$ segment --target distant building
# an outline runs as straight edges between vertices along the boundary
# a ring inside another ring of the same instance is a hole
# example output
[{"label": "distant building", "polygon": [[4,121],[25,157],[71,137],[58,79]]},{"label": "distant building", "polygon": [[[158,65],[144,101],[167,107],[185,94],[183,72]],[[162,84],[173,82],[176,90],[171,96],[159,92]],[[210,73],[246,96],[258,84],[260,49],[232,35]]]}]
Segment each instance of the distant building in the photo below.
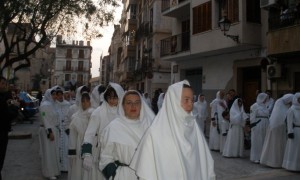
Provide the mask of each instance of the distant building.
[{"label": "distant building", "polygon": [[90,84],[91,90],[95,88],[93,87],[97,87],[95,86],[99,85],[100,77],[98,76],[99,77],[95,77],[91,78],[89,82],[90,82]]},{"label": "distant building", "polygon": [[102,84],[107,85],[110,81],[110,71],[112,70],[112,66],[110,62],[110,57],[108,54],[107,56],[101,57],[100,62],[100,84]]},{"label": "distant building", "polygon": [[62,36],[57,36],[55,60],[51,82],[52,85],[59,85],[65,88],[65,89],[69,89],[73,90],[77,87],[84,85],[89,85],[89,81],[91,78],[91,69],[92,65],[91,60],[92,46],[88,40],[85,45],[83,41],[72,41],[72,44],[68,44],[62,40]]}]

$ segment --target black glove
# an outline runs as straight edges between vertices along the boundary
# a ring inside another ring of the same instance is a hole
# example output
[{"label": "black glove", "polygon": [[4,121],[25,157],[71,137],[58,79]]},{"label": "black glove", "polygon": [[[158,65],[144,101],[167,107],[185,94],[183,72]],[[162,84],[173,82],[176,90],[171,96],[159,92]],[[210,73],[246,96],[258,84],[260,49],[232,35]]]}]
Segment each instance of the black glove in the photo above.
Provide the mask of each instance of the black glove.
[{"label": "black glove", "polygon": [[68,129],[66,129],[65,132],[68,136],[70,134],[70,130]]},{"label": "black glove", "polygon": [[116,174],[116,171],[118,167],[115,163],[109,163],[102,171],[102,172],[106,179],[110,179],[108,178],[112,177],[114,178]]},{"label": "black glove", "polygon": [[227,136],[227,133],[223,133],[222,136]]},{"label": "black glove", "polygon": [[294,139],[294,133],[289,133],[288,136],[289,139]]},{"label": "black glove", "polygon": [[50,136],[50,133],[52,133],[52,129],[50,128],[46,129],[48,130],[47,133],[47,137],[49,140]]}]

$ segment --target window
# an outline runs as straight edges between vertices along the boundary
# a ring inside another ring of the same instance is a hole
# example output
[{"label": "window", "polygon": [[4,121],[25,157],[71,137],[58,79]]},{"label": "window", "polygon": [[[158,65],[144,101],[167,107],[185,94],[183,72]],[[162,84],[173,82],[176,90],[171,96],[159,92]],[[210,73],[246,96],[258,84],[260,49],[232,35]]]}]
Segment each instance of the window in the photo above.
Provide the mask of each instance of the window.
[{"label": "window", "polygon": [[246,4],[247,8],[246,7],[247,15],[247,22],[260,23],[261,21],[261,13],[260,4],[260,0],[247,0]]},{"label": "window", "polygon": [[78,71],[82,71],[83,69],[83,61],[78,61]]},{"label": "window", "polygon": [[127,14],[127,18],[130,19],[136,19],[136,12],[137,8],[136,4],[132,4],[128,7],[130,8],[128,13]]},{"label": "window", "polygon": [[83,75],[82,74],[78,74],[77,76],[77,80],[81,85],[83,82]]},{"label": "window", "polygon": [[67,58],[72,58],[72,49],[67,49],[66,59]]},{"label": "window", "polygon": [[211,1],[210,1],[193,8],[193,34],[194,34],[206,31],[211,29],[212,24]]},{"label": "window", "polygon": [[[227,18],[233,23],[238,22],[239,20],[239,5],[238,0],[225,0],[224,5],[225,12],[227,9]],[[255,0],[251,0],[253,1]]]},{"label": "window", "polygon": [[69,60],[66,61],[66,66],[65,70],[71,70],[71,61]]},{"label": "window", "polygon": [[65,82],[72,80],[71,79],[71,75],[69,74],[65,74]]},{"label": "window", "polygon": [[84,58],[84,50],[79,50],[79,54],[78,58]]}]

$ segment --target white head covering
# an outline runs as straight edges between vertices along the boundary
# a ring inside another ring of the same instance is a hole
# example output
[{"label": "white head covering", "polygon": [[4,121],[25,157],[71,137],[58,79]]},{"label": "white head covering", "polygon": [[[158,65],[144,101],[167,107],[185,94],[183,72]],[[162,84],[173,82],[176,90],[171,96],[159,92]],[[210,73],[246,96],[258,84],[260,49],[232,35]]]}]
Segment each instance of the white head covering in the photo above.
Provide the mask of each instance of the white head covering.
[{"label": "white head covering", "polygon": [[101,101],[102,103],[104,99],[103,98],[103,93],[99,94],[99,87],[104,86],[101,84],[99,85],[97,85],[93,90],[91,94],[91,104],[93,108],[97,108],[100,104]]},{"label": "white head covering", "polygon": [[[101,118],[101,119],[98,132],[100,133],[114,118],[115,120],[115,118],[117,114],[117,107],[111,107],[106,100],[104,100],[101,106],[97,108],[99,111],[98,117],[99,115]],[[119,101],[123,98],[124,92],[123,88],[119,85],[120,84],[110,82],[107,88],[108,89],[110,86],[115,90],[118,97]],[[105,93],[107,90],[104,93],[105,95]],[[95,112],[97,112],[96,110]]]},{"label": "white head covering", "polygon": [[293,99],[294,95],[292,94],[285,94],[284,96],[280,98],[275,102],[273,110],[271,115],[269,119],[270,124],[269,125],[271,129],[275,128],[283,124],[284,124],[287,114],[288,108],[290,107],[289,103],[291,103]]},{"label": "white head covering", "polygon": [[[205,116],[207,116],[207,102],[204,96],[204,99],[201,103],[200,98],[201,94],[199,95],[198,96],[197,100],[194,104],[193,110],[193,114],[196,115],[200,116],[200,117],[204,115]],[[201,110],[201,112],[198,111]]]},{"label": "white head covering", "polygon": [[76,98],[75,96],[76,105],[79,107],[81,107],[81,90],[83,87],[87,87],[84,85],[79,87],[78,87],[76,91]]},{"label": "white head covering", "polygon": [[[230,110],[230,120],[233,121],[243,121],[238,123],[241,123],[241,125],[244,125],[245,120],[249,117],[248,116],[245,112],[244,110],[244,106],[242,104],[241,108],[238,103],[239,98],[237,98],[234,102]],[[237,123],[239,122],[234,122]]]},{"label": "white head covering", "polygon": [[41,105],[42,105],[47,102],[48,103],[54,103],[54,99],[52,97],[51,93],[53,89],[51,88],[52,89],[47,89],[42,100]]},{"label": "white head covering", "polygon": [[266,104],[264,102],[268,97],[269,96],[265,93],[259,93],[257,97],[256,102],[259,106],[264,105]]},{"label": "white head covering", "polygon": [[298,102],[298,98],[300,98],[300,92],[296,93],[295,94],[292,101],[292,107],[291,108],[293,109],[300,110],[300,103]]},{"label": "white head covering", "polygon": [[162,107],[152,124],[142,139],[133,158],[130,167],[136,170],[136,174],[143,179],[150,180],[154,180],[158,179],[162,180],[169,179],[179,179],[183,180],[198,179],[206,180],[209,179],[215,179],[214,166],[213,160],[209,150],[204,136],[195,123],[197,123],[191,113],[187,113],[181,106],[181,96],[184,83],[185,84],[189,85],[188,81],[181,81],[170,86],[166,93]]},{"label": "white head covering", "polygon": [[142,105],[141,103],[140,119],[143,124],[144,127],[149,127],[153,120],[155,116],[154,112],[150,108],[147,104],[144,99],[138,91],[134,90],[129,90],[124,94],[123,98],[119,101],[118,109],[118,113],[120,117],[125,117],[125,114],[123,106],[124,97],[127,93],[134,92],[138,93],[139,97],[140,96],[141,101]]}]

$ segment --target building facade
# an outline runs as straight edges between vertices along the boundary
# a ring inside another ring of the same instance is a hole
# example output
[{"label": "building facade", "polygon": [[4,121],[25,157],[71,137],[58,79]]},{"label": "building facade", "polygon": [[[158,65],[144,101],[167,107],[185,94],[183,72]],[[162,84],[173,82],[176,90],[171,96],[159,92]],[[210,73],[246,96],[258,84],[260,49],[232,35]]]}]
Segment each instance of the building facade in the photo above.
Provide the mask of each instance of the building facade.
[{"label": "building facade", "polygon": [[[171,80],[172,83],[184,79],[189,80],[196,94],[202,93],[206,95],[208,101],[214,100],[217,90],[225,90],[234,89],[244,98],[246,110],[249,111],[249,106],[255,102],[257,90],[265,90],[270,88],[265,69],[261,65],[267,56],[266,47],[267,17],[267,12],[260,9],[260,0],[255,0],[162,0],[162,15],[172,18],[172,35],[166,38],[161,40],[161,58],[172,63]],[[220,24],[225,18],[229,22],[230,28],[227,32],[220,28]]]},{"label": "building facade", "polygon": [[300,92],[300,0],[285,0],[271,1],[261,0],[260,4],[263,10],[267,12],[269,17],[268,24],[268,31],[266,35],[267,47],[267,58],[269,59],[269,63],[266,70],[268,78],[270,82],[270,86],[276,96],[280,96],[284,93],[291,92]]},{"label": "building facade", "polygon": [[74,41],[70,44],[68,44],[64,41],[62,41],[62,36],[58,36],[57,39],[55,59],[51,81],[52,86],[57,85],[64,87],[65,89],[69,89],[74,90],[74,88],[83,85],[89,85],[89,81],[91,78],[91,73],[90,69],[92,66],[91,58],[92,48],[89,41],[84,45],[84,41]]}]

